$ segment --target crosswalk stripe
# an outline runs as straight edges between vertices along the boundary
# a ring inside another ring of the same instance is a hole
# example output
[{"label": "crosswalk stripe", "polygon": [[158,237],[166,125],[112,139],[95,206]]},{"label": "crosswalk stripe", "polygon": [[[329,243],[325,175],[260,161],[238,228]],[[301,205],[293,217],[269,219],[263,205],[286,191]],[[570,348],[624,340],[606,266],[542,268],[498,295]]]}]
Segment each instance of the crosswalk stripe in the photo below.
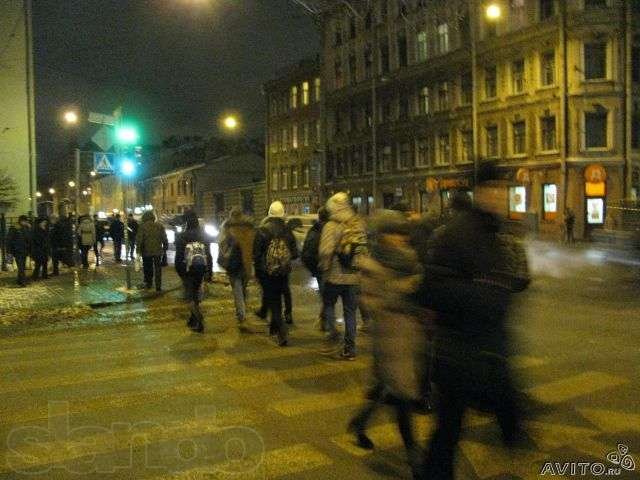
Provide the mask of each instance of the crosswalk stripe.
[{"label": "crosswalk stripe", "polygon": [[530,388],[528,392],[537,399],[542,402],[550,404],[560,403],[569,400],[585,395],[592,394],[600,390],[618,386],[627,382],[626,379],[605,373],[594,371],[589,371],[548,383]]},{"label": "crosswalk stripe", "polygon": [[615,411],[603,409],[579,408],[579,413],[589,421],[598,427],[602,431],[610,433],[614,433],[626,431],[640,431],[640,414]]},{"label": "crosswalk stripe", "polygon": [[259,373],[254,372],[244,375],[229,375],[222,379],[222,383],[231,388],[239,390],[279,384],[286,381],[299,380],[312,378],[352,371],[363,370],[371,368],[369,362],[364,362],[360,360],[351,362],[341,361],[335,361],[331,363],[318,364],[314,364],[306,366],[276,371],[267,371]]},{"label": "crosswalk stripe", "polygon": [[541,366],[547,363],[546,359],[541,358],[522,355],[515,355],[511,357],[512,366],[517,369],[523,369]]},{"label": "crosswalk stripe", "polygon": [[496,445],[487,445],[479,442],[463,440],[459,442],[459,447],[467,459],[471,464],[477,476],[482,479],[489,478],[493,478],[499,475],[509,474],[511,479],[511,477],[532,479],[537,478],[542,466],[542,461],[545,457],[545,453],[526,450],[519,450],[512,452],[505,450],[502,446]]},{"label": "crosswalk stripe", "polygon": [[324,411],[331,409],[360,405],[364,401],[362,388],[323,394],[318,394],[300,395],[295,398],[274,402],[269,405],[270,409],[274,410],[284,416],[291,417],[309,413]]},{"label": "crosswalk stripe", "polygon": [[303,443],[267,451],[259,456],[253,456],[247,459],[209,465],[205,467],[198,467],[174,474],[170,476],[161,476],[155,477],[151,480],[214,480],[218,479],[252,480],[274,479],[306,472],[333,464],[332,459],[307,443]]},{"label": "crosswalk stripe", "polygon": [[558,448],[571,447],[577,442],[583,439],[590,438],[598,434],[596,430],[587,428],[569,425],[548,421],[530,421],[526,423],[526,430],[528,435],[541,450],[550,451]]},{"label": "crosswalk stripe", "polygon": [[[33,431],[27,432],[21,437],[19,429],[13,429],[8,452],[4,458],[5,464],[0,464],[0,473],[19,472],[34,468],[57,464],[85,457],[93,458],[98,455],[115,453],[120,450],[126,451],[130,449],[151,445],[158,442],[178,441],[184,439],[188,439],[207,434],[230,434],[232,438],[240,436],[239,441],[262,442],[262,438],[258,432],[250,428],[239,426],[256,423],[258,415],[247,409],[236,408],[227,410],[218,410],[213,413],[196,412],[195,419],[183,420],[162,424],[151,421],[140,422],[134,425],[123,424],[114,432],[115,424],[111,429],[99,427],[90,427],[91,434],[68,440],[62,431],[62,440],[49,440],[54,433],[51,427],[41,430],[39,439]],[[25,438],[23,443],[16,445],[20,438]],[[224,420],[225,425],[221,425],[220,420]]]}]

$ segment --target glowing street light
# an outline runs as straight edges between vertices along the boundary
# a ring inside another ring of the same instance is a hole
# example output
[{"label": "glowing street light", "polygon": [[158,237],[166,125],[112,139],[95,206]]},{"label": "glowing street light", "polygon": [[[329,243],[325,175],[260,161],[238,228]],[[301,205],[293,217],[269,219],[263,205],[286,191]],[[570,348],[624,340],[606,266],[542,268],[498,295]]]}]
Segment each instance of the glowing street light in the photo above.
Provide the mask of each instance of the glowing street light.
[{"label": "glowing street light", "polygon": [[55,189],[53,188],[49,188],[48,192],[50,193],[48,194],[54,195],[55,193]]},{"label": "glowing street light", "polygon": [[78,123],[78,114],[74,111],[68,111],[64,113],[64,119],[66,123],[70,125],[74,125]]},{"label": "glowing street light", "polygon": [[499,5],[495,3],[494,3],[487,5],[485,12],[486,18],[490,20],[498,20],[501,16],[502,13]]},{"label": "glowing street light", "polygon": [[83,190],[82,193],[83,196],[87,196],[88,195],[88,191],[87,190]]},{"label": "glowing street light", "polygon": [[239,123],[236,117],[232,115],[231,115],[224,117],[223,124],[225,128],[226,129],[232,131],[236,130],[238,127]]},{"label": "glowing street light", "polygon": [[129,177],[133,175],[135,172],[136,167],[134,162],[128,159],[124,159],[121,165],[121,173],[125,176]]},{"label": "glowing street light", "polygon": [[123,126],[117,129],[116,134],[118,140],[121,144],[128,145],[135,144],[138,140],[139,136],[137,131],[134,127],[128,126]]},{"label": "glowing street light", "polygon": [[92,171],[94,170],[90,171],[90,175],[91,177],[95,177],[96,175],[96,171]]},{"label": "glowing street light", "polygon": [[76,183],[72,180],[68,182],[68,186],[72,188],[74,188],[76,185]]},{"label": "glowing street light", "polygon": [[42,197],[42,193],[38,191],[36,191],[36,193],[35,193],[37,198],[41,198]]}]

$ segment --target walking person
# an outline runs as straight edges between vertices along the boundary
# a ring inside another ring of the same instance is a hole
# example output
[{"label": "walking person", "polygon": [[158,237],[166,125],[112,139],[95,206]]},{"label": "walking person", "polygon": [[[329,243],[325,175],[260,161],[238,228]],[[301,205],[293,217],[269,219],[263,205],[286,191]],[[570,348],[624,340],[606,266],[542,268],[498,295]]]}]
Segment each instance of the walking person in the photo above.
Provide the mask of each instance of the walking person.
[{"label": "walking person", "polygon": [[51,220],[52,225],[50,231],[50,239],[52,266],[52,274],[55,276],[59,275],[59,264],[61,263],[70,268],[74,266],[73,255],[73,230],[71,224],[66,217],[52,217]]},{"label": "walking person", "polygon": [[[80,220],[78,228],[78,244],[81,254],[81,262],[84,270],[89,268],[88,254],[90,249],[93,247],[96,242],[96,232],[94,223],[88,215],[84,215],[80,217]],[[96,266],[98,261],[96,256]]]},{"label": "walking person", "polygon": [[113,241],[114,257],[116,263],[121,263],[121,259],[122,247],[124,236],[124,223],[120,219],[120,214],[115,214],[110,226],[110,235]]},{"label": "walking person", "polygon": [[104,248],[104,238],[106,233],[104,225],[99,219],[98,215],[94,214],[93,218],[96,235],[96,241],[93,246],[93,250],[96,260],[96,266],[100,265],[100,260],[102,256],[102,252]]},{"label": "walking person", "polygon": [[44,217],[40,217],[35,220],[35,223],[32,236],[32,241],[31,256],[34,262],[34,266],[32,274],[32,280],[37,281],[41,277],[44,279],[48,279],[48,264],[50,253],[50,240],[49,223],[48,219]]},{"label": "walking person", "polygon": [[128,239],[126,249],[125,259],[133,261],[135,257],[136,243],[137,234],[139,227],[139,225],[137,221],[134,217],[132,213],[129,213],[127,221]]},{"label": "walking person", "polygon": [[502,233],[499,212],[494,212],[495,205],[493,191],[500,176],[491,164],[482,166],[478,174],[478,183],[474,191],[474,206],[469,205],[452,214],[446,224],[435,232],[429,246],[429,255],[422,284],[416,297],[425,307],[436,311],[435,362],[433,380],[438,387],[439,397],[436,428],[431,438],[425,461],[424,479],[453,479],[456,447],[460,437],[464,414],[470,406],[495,413],[504,443],[510,447],[517,445],[522,437],[520,415],[509,365],[510,338],[506,324],[507,315],[512,294],[525,288],[529,281],[524,250],[509,236]]},{"label": "walking person", "polygon": [[325,331],[324,316],[322,304],[324,285],[322,274],[319,268],[319,248],[322,230],[324,226],[329,219],[328,211],[325,207],[321,207],[318,211],[318,220],[313,225],[309,231],[304,241],[301,256],[301,260],[312,276],[316,278],[321,302],[321,310],[319,316],[320,331]]},{"label": "walking person", "polygon": [[142,223],[137,232],[136,240],[138,253],[142,258],[143,267],[144,285],[146,289],[151,289],[155,280],[155,288],[158,293],[162,288],[162,256],[168,245],[168,239],[163,225],[157,221],[154,212],[149,210],[142,215]]},{"label": "walking person", "polygon": [[26,286],[26,258],[31,254],[32,240],[32,230],[27,215],[20,215],[18,221],[18,227],[12,226],[8,232],[7,245],[7,250],[9,254],[13,256],[17,267],[17,284],[22,287]]},{"label": "walking person", "polygon": [[221,237],[219,241],[219,253],[218,262],[227,272],[233,293],[237,320],[240,328],[244,328],[246,317],[247,285],[252,275],[252,262],[253,248],[256,232],[252,222],[245,216],[239,208],[235,207],[231,211],[228,220],[223,224]]},{"label": "walking person", "polygon": [[366,254],[367,241],[364,223],[360,217],[356,215],[350,204],[348,195],[342,191],[329,198],[326,205],[330,219],[323,228],[319,248],[319,267],[324,283],[323,301],[324,325],[327,330],[326,347],[326,353],[333,353],[339,346],[340,340],[336,327],[335,308],[338,298],[342,299],[345,326],[344,343],[341,358],[348,360],[354,360],[356,355],[356,312],[358,304],[358,291],[359,279],[357,265],[360,256]]},{"label": "walking person", "polygon": [[[211,279],[212,271],[212,259],[208,237],[200,226],[197,215],[192,210],[184,214],[184,219],[186,223],[186,230],[178,235],[176,242],[175,267],[185,286],[186,297],[190,304],[190,315],[186,325],[195,332],[204,333],[203,315],[200,309],[202,283],[206,279]],[[144,222],[140,230],[140,234],[144,226]]]},{"label": "walking person", "polygon": [[565,236],[565,240],[567,244],[574,244],[575,242],[574,236],[575,216],[574,211],[570,208],[566,208],[564,214]]},{"label": "walking person", "polygon": [[277,335],[278,346],[286,346],[288,342],[287,326],[282,317],[282,300],[288,285],[289,274],[291,270],[291,262],[298,257],[297,245],[291,230],[287,228],[284,220],[285,214],[284,205],[279,201],[275,201],[270,205],[268,216],[261,224],[256,234],[253,249],[253,257],[256,275],[262,279],[264,300],[267,311],[271,313],[270,334]]},{"label": "walking person", "polygon": [[422,280],[422,270],[416,252],[410,243],[412,225],[404,214],[398,211],[383,210],[373,218],[373,233],[370,256],[363,256],[358,263],[361,274],[362,302],[371,314],[373,342],[375,385],[368,396],[369,402],[354,416],[349,425],[349,431],[355,434],[358,445],[370,450],[375,446],[366,433],[367,426],[374,412],[385,403],[391,404],[395,411],[399,429],[415,479],[419,477],[419,450],[414,437],[412,415],[415,405],[423,401],[424,359],[426,355],[429,320],[426,310],[412,300]]}]

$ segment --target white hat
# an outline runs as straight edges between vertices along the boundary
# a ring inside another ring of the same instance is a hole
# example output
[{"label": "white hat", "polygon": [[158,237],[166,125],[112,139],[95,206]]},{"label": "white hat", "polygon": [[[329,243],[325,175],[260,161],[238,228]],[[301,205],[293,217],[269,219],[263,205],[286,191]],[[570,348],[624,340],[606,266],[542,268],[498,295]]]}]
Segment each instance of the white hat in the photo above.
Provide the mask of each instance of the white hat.
[{"label": "white hat", "polygon": [[269,218],[270,217],[276,217],[281,218],[285,216],[285,208],[281,201],[275,201],[270,205],[268,213]]}]

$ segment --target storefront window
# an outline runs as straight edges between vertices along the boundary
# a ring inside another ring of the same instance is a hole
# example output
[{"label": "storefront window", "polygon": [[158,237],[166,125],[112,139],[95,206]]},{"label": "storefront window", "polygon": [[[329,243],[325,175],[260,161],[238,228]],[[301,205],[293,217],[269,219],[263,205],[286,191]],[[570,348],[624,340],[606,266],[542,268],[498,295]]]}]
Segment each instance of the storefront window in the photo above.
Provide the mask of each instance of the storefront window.
[{"label": "storefront window", "polygon": [[526,212],[526,187],[522,186],[515,186],[509,188],[509,208],[510,218],[519,219],[523,217]]},{"label": "storefront window", "polygon": [[604,224],[604,198],[587,198],[587,223],[593,225]]},{"label": "storefront window", "polygon": [[550,220],[555,219],[557,215],[557,186],[554,184],[545,184],[543,187],[543,198],[544,220]]}]

